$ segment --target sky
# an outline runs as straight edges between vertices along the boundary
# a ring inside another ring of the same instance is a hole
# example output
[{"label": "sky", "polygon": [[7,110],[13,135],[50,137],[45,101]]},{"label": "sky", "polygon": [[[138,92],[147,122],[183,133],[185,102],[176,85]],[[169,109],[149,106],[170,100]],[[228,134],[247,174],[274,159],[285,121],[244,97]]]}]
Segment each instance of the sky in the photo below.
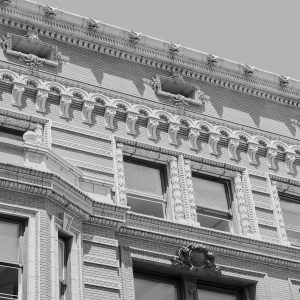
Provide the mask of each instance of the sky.
[{"label": "sky", "polygon": [[300,80],[300,0],[170,0],[70,0],[35,0],[33,1],[44,5],[48,4],[62,10],[130,30],[170,42],[209,53],[244,64],[246,63],[257,68]]}]

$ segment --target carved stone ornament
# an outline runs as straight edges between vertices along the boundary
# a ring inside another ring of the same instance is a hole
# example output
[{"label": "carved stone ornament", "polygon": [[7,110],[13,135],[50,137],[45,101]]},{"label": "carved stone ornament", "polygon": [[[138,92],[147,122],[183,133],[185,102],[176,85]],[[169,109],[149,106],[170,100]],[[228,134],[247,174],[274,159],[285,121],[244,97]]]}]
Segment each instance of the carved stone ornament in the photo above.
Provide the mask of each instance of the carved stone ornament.
[{"label": "carved stone ornament", "polygon": [[136,31],[133,31],[129,32],[129,41],[133,43],[136,43],[140,41],[140,38],[142,33],[134,32]]},{"label": "carved stone ornament", "polygon": [[219,59],[219,56],[214,55],[210,53],[209,53],[207,57],[207,63],[210,65],[218,64],[217,63]]},{"label": "carved stone ornament", "polygon": [[252,75],[254,71],[255,67],[256,66],[251,66],[247,64],[246,63],[243,67],[243,68],[245,75]]},{"label": "carved stone ornament", "polygon": [[108,129],[114,130],[114,118],[116,114],[116,108],[111,106],[107,106],[105,110],[104,118],[105,122],[105,127]]},{"label": "carved stone ornament", "polygon": [[199,272],[208,271],[217,274],[221,274],[221,267],[217,267],[215,263],[215,257],[213,253],[209,252],[206,247],[200,244],[191,244],[186,247],[180,248],[178,251],[178,257],[172,257],[171,260],[172,264],[176,266],[180,266],[185,268],[189,270],[193,270]]},{"label": "carved stone ornament", "polygon": [[94,108],[94,103],[95,102],[86,100],[83,103],[82,112],[83,122],[91,124],[92,122],[92,112]]},{"label": "carved stone ornament", "polygon": [[208,141],[210,153],[214,155],[219,155],[219,154],[218,150],[217,145],[220,139],[220,134],[218,133],[210,133],[209,136],[209,141]]},{"label": "carved stone ornament", "polygon": [[89,19],[88,19],[87,23],[88,25],[88,29],[91,30],[96,30],[100,27],[100,23],[102,22],[98,21],[94,20],[96,19],[91,18]]},{"label": "carved stone ornament", "polygon": [[279,80],[279,84],[282,86],[287,86],[289,83],[290,77],[287,77],[283,75],[280,75],[278,79]]},{"label": "carved stone ornament", "polygon": [[180,52],[179,51],[179,47],[180,49],[181,45],[173,44],[175,43],[170,42],[169,46],[169,50],[172,56],[176,53]]},{"label": "carved stone ornament", "polygon": [[45,16],[48,17],[55,17],[57,13],[58,9],[54,7],[52,7],[48,5],[44,8],[44,10]]},{"label": "carved stone ornament", "polygon": [[239,139],[233,138],[229,138],[228,148],[229,154],[230,159],[234,160],[238,160],[237,151],[238,145],[239,147]]},{"label": "carved stone ornament", "polygon": [[251,164],[255,164],[256,165],[257,163],[256,154],[258,150],[258,144],[256,143],[251,143],[251,141],[248,145],[248,157]]},{"label": "carved stone ornament", "polygon": [[277,154],[277,150],[278,149],[274,148],[269,147],[267,150],[267,159],[268,167],[271,169],[276,169],[275,158]]},{"label": "carved stone ornament", "polygon": [[34,130],[28,130],[24,133],[23,138],[24,142],[30,144],[39,146],[43,144],[43,128],[41,124],[36,124]]},{"label": "carved stone ornament", "polygon": [[48,97],[48,91],[43,89],[39,89],[37,90],[36,99],[36,110],[39,112],[45,113],[46,109],[45,108],[46,101]]},{"label": "carved stone ornament", "polygon": [[150,117],[149,117],[147,126],[148,134],[149,139],[157,140],[157,128],[159,124],[159,120],[158,118]]},{"label": "carved stone ornament", "polygon": [[286,166],[286,170],[287,168],[288,173],[292,173],[293,175],[294,171],[294,167],[293,165],[296,158],[296,154],[292,152],[287,152],[286,155],[285,160]]},{"label": "carved stone ornament", "polygon": [[175,123],[170,123],[169,126],[168,131],[169,135],[170,143],[174,145],[178,145],[177,135],[180,128],[179,124]]},{"label": "carved stone ornament", "polygon": [[0,5],[9,5],[11,2],[11,0],[0,0]]},{"label": "carved stone ornament", "polygon": [[62,94],[60,100],[59,106],[60,116],[63,118],[69,118],[69,108],[72,101],[72,100],[71,96]]},{"label": "carved stone ornament", "polygon": [[194,150],[199,150],[198,143],[198,139],[200,132],[201,131],[197,128],[190,128],[189,130],[189,134],[188,136],[189,140],[190,148]]},{"label": "carved stone ornament", "polygon": [[138,112],[128,111],[126,117],[127,133],[132,135],[136,135],[136,123],[138,119]]},{"label": "carved stone ornament", "polygon": [[13,86],[12,93],[12,104],[13,106],[17,106],[21,107],[22,105],[22,101],[21,101],[23,93],[25,90],[25,85],[23,83],[19,83],[15,82]]}]

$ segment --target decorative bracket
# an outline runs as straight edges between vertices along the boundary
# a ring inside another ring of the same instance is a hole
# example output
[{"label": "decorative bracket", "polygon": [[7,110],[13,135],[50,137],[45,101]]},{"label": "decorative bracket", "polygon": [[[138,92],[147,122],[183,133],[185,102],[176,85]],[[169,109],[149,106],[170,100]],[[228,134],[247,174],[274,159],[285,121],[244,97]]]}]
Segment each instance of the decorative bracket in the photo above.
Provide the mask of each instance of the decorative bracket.
[{"label": "decorative bracket", "polygon": [[15,106],[21,107],[22,105],[22,97],[23,93],[25,90],[25,85],[22,83],[14,82],[12,92],[12,105]]},{"label": "decorative bracket", "polygon": [[157,140],[157,128],[159,124],[159,119],[153,117],[149,117],[148,121],[148,125],[147,126],[149,139]]},{"label": "decorative bracket", "polygon": [[105,120],[105,127],[108,129],[114,130],[114,118],[116,114],[116,108],[112,106],[107,106],[105,110],[104,118]]},{"label": "decorative bracket", "polygon": [[257,163],[256,154],[258,150],[258,144],[256,143],[249,142],[248,145],[248,157],[250,161],[251,164],[255,164],[256,165]]},{"label": "decorative bracket", "polygon": [[36,111],[40,112],[45,113],[46,109],[45,108],[46,101],[48,97],[48,90],[43,89],[39,89],[37,90],[36,99]]},{"label": "decorative bracket", "polygon": [[234,160],[238,160],[237,151],[238,145],[239,147],[239,139],[234,138],[230,137],[229,140],[228,148],[229,154],[230,159]]},{"label": "decorative bracket", "polygon": [[217,145],[220,139],[220,134],[218,133],[210,133],[209,136],[209,141],[208,141],[210,153],[214,155],[219,155],[217,147]]},{"label": "decorative bracket", "polygon": [[60,100],[59,106],[60,116],[63,118],[69,118],[69,108],[72,101],[72,100],[71,96],[63,94],[62,93]]},{"label": "decorative bracket", "polygon": [[136,123],[138,119],[138,113],[132,111],[128,111],[126,117],[127,133],[132,135],[136,135]]},{"label": "decorative bracket", "polygon": [[277,150],[278,149],[269,147],[267,150],[267,159],[268,167],[271,169],[276,169],[275,160],[275,158],[277,154]]},{"label": "decorative bracket", "polygon": [[64,212],[60,214],[60,217],[63,221],[63,229],[64,231],[69,233],[72,225],[73,219],[73,217],[68,214]]},{"label": "decorative bracket", "polygon": [[180,128],[179,124],[175,123],[172,123],[172,121],[169,125],[168,131],[169,135],[170,143],[177,146],[178,145],[177,136],[178,132]]},{"label": "decorative bracket", "polygon": [[287,152],[286,155],[285,160],[286,166],[288,173],[292,173],[293,175],[294,171],[294,167],[293,165],[296,158],[296,154],[292,152]]},{"label": "decorative bracket", "polygon": [[199,150],[198,143],[198,139],[200,132],[201,131],[197,128],[189,128],[189,133],[188,137],[190,145],[190,148],[194,150]]},{"label": "decorative bracket", "polygon": [[179,256],[170,258],[172,265],[176,266],[180,266],[191,271],[192,270],[199,272],[209,272],[220,275],[221,273],[221,267],[217,267],[215,263],[215,257],[213,253],[208,251],[206,247],[200,244],[191,244],[186,247],[180,248],[177,253]]},{"label": "decorative bracket", "polygon": [[94,102],[92,101],[86,100],[83,103],[82,112],[83,122],[91,124],[92,122],[92,118],[91,120],[92,114],[92,112],[94,108]]}]

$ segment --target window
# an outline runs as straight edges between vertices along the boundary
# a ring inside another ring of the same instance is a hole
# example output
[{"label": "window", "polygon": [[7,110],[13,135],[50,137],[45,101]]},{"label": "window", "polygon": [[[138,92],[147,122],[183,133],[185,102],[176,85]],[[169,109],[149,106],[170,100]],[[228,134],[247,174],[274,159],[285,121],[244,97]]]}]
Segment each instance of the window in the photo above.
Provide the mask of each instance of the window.
[{"label": "window", "polygon": [[195,173],[193,176],[193,185],[197,210],[197,216],[201,226],[218,230],[230,232],[232,231],[232,216],[230,208],[231,208],[231,203],[230,198],[231,194],[230,189],[230,182],[226,180],[212,177],[208,176],[201,176]]},{"label": "window", "polygon": [[284,221],[285,226],[287,235],[291,245],[296,246],[300,246],[300,202],[298,197],[291,195],[281,193],[279,194],[280,198],[280,203]]},{"label": "window", "polygon": [[197,290],[198,300],[239,300],[240,298],[237,292],[231,291],[227,291],[219,289],[218,290],[214,288],[210,290],[208,289],[206,289],[202,288],[204,289],[199,289]]},{"label": "window", "polygon": [[58,257],[59,277],[59,300],[63,300],[66,299],[69,276],[68,268],[69,269],[68,263],[69,264],[68,260],[69,256],[69,238],[63,237],[60,236],[58,240]]},{"label": "window", "polygon": [[137,160],[124,157],[124,169],[128,204],[134,212],[157,217],[164,218],[166,213],[166,182],[167,184],[166,169],[164,165]]},{"label": "window", "polygon": [[169,280],[165,280],[156,276],[152,278],[153,277],[145,278],[147,277],[142,277],[134,276],[135,298],[137,300],[178,300],[178,292],[177,288],[176,283]]},{"label": "window", "polygon": [[23,236],[24,232],[23,228],[22,223],[17,221],[0,218],[0,284],[0,300],[16,299],[20,299],[21,290],[22,264],[22,252]]}]

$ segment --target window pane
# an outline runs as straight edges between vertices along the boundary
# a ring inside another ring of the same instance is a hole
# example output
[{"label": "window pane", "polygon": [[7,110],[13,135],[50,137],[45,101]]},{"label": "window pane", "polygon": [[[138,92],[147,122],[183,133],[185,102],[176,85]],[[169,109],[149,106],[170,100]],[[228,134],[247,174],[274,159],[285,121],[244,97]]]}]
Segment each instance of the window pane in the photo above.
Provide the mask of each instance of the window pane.
[{"label": "window pane", "polygon": [[237,297],[234,295],[226,294],[218,292],[211,291],[205,290],[197,290],[198,296],[198,300],[237,300]]},{"label": "window pane", "polygon": [[164,218],[164,209],[165,205],[162,203],[144,200],[145,199],[139,199],[128,196],[127,197],[127,201],[133,212],[161,218]]},{"label": "window pane", "polygon": [[1,244],[0,251],[0,260],[3,260],[17,262],[18,260],[19,235],[19,225],[16,223],[9,222],[5,221],[0,221],[0,246]]},{"label": "window pane", "polygon": [[230,221],[228,220],[213,217],[200,214],[197,214],[198,223],[199,222],[201,227],[204,227],[218,230],[223,231],[230,232]]},{"label": "window pane", "polygon": [[18,269],[16,268],[7,267],[3,266],[0,266],[0,300],[3,299],[13,299],[17,298],[18,294]]},{"label": "window pane", "polygon": [[221,183],[210,180],[205,179],[196,177],[193,177],[193,184],[195,197],[196,205],[203,207],[209,208],[222,211],[228,211],[228,207],[226,194],[225,185]]},{"label": "window pane", "polygon": [[284,219],[284,222],[286,226],[292,226],[299,227],[300,229],[300,202],[298,203],[289,201],[281,200],[280,203]]},{"label": "window pane", "polygon": [[64,277],[65,259],[65,244],[63,240],[59,239],[58,244],[58,255],[59,273],[59,278],[60,280],[64,280],[65,279]]},{"label": "window pane", "polygon": [[161,173],[159,169],[128,162],[124,162],[125,170],[125,177],[126,185],[127,189],[148,193],[155,195],[162,195]]},{"label": "window pane", "polygon": [[288,239],[292,245],[299,246],[300,246],[300,232],[289,230],[287,228],[286,232],[288,237]]},{"label": "window pane", "polygon": [[149,280],[139,278],[135,278],[134,280],[135,290],[135,299],[138,300],[177,300],[177,296],[176,289],[175,285],[167,283]]}]

